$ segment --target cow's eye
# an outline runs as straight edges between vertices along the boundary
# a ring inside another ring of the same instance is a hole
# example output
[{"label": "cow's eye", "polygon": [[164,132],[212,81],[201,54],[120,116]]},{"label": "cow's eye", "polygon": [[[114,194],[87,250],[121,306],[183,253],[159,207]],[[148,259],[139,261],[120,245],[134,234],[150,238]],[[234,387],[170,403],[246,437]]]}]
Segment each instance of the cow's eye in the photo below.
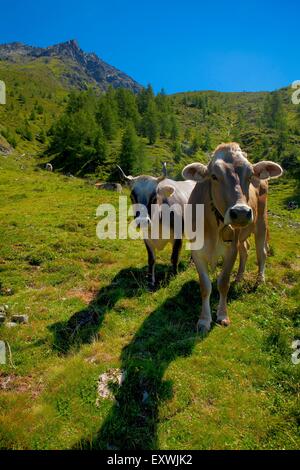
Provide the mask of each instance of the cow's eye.
[{"label": "cow's eye", "polygon": [[214,175],[211,176],[213,180],[218,181],[218,177],[217,179],[216,175],[212,174]]}]

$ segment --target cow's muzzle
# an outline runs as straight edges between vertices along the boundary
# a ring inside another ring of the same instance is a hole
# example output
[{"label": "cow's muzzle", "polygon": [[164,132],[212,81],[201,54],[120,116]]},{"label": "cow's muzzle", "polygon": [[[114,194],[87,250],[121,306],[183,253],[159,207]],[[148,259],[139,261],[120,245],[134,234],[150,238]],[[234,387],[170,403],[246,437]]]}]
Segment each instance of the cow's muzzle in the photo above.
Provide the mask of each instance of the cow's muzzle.
[{"label": "cow's muzzle", "polygon": [[253,219],[253,212],[251,208],[249,206],[241,204],[237,204],[228,209],[225,215],[224,220],[225,225],[231,225],[235,227],[243,227],[248,225],[248,224],[252,223]]},{"label": "cow's muzzle", "polygon": [[143,216],[137,216],[135,219],[136,226],[139,228],[147,228],[150,224],[151,226],[151,220],[149,216],[141,217]]}]

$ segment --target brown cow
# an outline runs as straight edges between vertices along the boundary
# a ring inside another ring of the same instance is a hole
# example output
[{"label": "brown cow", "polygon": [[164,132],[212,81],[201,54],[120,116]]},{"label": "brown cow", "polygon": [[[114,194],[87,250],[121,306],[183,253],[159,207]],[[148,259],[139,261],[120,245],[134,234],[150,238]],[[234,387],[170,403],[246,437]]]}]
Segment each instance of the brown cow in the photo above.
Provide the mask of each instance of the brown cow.
[{"label": "brown cow", "polygon": [[276,163],[269,161],[262,161],[252,165],[248,160],[246,155],[237,143],[229,143],[218,146],[207,166],[200,163],[194,163],[186,166],[182,173],[185,179],[198,181],[190,197],[189,202],[194,208],[196,204],[204,204],[204,244],[201,250],[193,250],[192,254],[199,276],[202,299],[202,307],[198,327],[203,333],[210,329],[212,320],[210,305],[211,283],[208,273],[208,264],[214,268],[219,257],[223,256],[223,267],[218,280],[218,287],[220,298],[217,313],[217,322],[225,326],[230,323],[227,311],[227,295],[229,288],[230,275],[239,251],[240,255],[240,262],[237,279],[241,281],[244,271],[247,257],[248,245],[247,239],[253,232],[255,237],[258,267],[258,282],[264,281],[264,273],[266,257],[267,232],[267,204],[268,178],[278,178],[282,173],[282,168]]}]

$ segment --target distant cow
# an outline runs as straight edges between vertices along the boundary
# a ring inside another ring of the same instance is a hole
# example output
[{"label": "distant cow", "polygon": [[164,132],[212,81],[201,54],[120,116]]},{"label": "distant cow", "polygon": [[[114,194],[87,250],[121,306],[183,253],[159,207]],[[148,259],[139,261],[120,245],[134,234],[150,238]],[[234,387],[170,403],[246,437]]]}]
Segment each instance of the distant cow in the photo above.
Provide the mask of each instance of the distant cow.
[{"label": "distant cow", "polygon": [[122,191],[122,187],[121,184],[117,183],[109,183],[111,182],[99,183],[97,182],[95,185],[97,189],[102,189],[106,190],[115,191],[119,193],[123,192]]},{"label": "distant cow", "polygon": [[45,167],[46,171],[48,171],[52,172],[53,171],[53,167],[51,163],[46,163]]},{"label": "distant cow", "polygon": [[220,255],[223,257],[223,268],[218,280],[218,287],[220,298],[217,313],[217,322],[225,326],[230,323],[227,311],[227,295],[229,288],[230,275],[239,251],[240,255],[240,263],[238,273],[238,281],[243,277],[248,251],[248,244],[247,239],[253,232],[255,237],[258,267],[258,282],[264,281],[264,275],[266,256],[267,252],[266,248],[268,227],[267,226],[267,204],[268,179],[279,177],[282,173],[282,168],[276,163],[269,161],[262,161],[252,165],[248,160],[246,155],[237,143],[220,144],[215,151],[210,162],[207,166],[200,163],[194,163],[186,166],[182,173],[185,179],[198,181],[189,199],[194,209],[197,204],[204,204],[204,247],[200,250],[192,250],[192,256],[198,272],[199,276],[202,299],[202,309],[198,325],[199,329],[204,332],[210,329],[212,320],[210,305],[211,283],[208,273],[208,263],[214,268]]},{"label": "distant cow", "polygon": [[[174,220],[179,217],[181,225],[183,221],[183,206],[187,203],[191,193],[194,188],[196,183],[193,181],[175,181],[165,178],[166,168],[164,163],[163,171],[163,175],[159,177],[155,177],[143,175],[135,177],[126,175],[120,167],[118,167],[124,180],[129,184],[131,191],[130,197],[133,204],[142,204],[146,209],[146,214],[141,215],[138,210],[134,210],[134,214],[135,220],[138,226],[150,225],[154,215],[152,211],[154,205],[158,205],[158,198],[164,203],[174,207],[174,214],[171,222],[170,239],[163,239],[161,236],[162,229],[160,221],[159,234],[161,235],[157,238],[144,238],[144,240],[148,255],[148,269],[149,283],[152,288],[155,286],[155,268],[156,250],[162,250],[168,243],[172,243],[172,250],[171,261],[174,273],[176,273],[178,264],[179,256],[182,245],[182,239],[174,237]],[[174,190],[171,195],[167,196],[170,185]]]}]

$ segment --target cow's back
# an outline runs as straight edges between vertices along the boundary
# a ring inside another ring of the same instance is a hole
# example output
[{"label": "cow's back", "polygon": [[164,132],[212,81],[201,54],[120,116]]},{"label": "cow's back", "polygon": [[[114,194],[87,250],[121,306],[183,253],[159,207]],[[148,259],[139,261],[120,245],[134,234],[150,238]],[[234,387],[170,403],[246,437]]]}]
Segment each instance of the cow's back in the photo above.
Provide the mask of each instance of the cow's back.
[{"label": "cow's back", "polygon": [[174,204],[179,204],[183,208],[184,204],[188,203],[190,196],[195,187],[196,183],[195,181],[188,180],[180,181],[176,181],[166,178],[160,182],[158,186],[158,190],[167,186],[172,186],[174,189],[174,193],[170,197],[166,198],[165,202],[169,204],[170,206]]}]

